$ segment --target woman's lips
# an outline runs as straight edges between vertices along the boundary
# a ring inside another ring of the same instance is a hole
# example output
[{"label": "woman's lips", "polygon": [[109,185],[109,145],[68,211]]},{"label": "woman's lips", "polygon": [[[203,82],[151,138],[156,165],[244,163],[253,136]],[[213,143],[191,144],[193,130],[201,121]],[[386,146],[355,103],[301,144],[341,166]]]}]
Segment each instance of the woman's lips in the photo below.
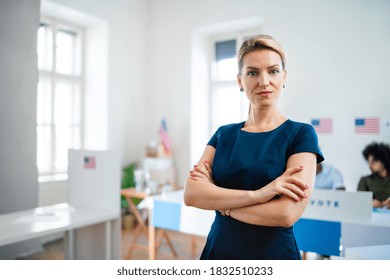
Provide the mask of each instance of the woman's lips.
[{"label": "woman's lips", "polygon": [[258,93],[258,94],[262,96],[268,96],[273,93],[270,91],[263,91]]}]

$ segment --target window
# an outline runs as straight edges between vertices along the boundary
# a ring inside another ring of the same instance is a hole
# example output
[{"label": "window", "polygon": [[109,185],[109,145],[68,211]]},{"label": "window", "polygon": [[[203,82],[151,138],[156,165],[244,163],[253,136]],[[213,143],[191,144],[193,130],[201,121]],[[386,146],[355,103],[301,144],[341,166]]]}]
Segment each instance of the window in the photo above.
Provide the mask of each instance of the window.
[{"label": "window", "polygon": [[210,134],[214,133],[219,126],[230,123],[236,123],[246,119],[248,113],[249,103],[245,95],[239,91],[237,80],[238,67],[237,66],[237,50],[242,41],[241,37],[238,35],[231,35],[233,36],[222,38],[212,38],[211,42],[212,46],[212,58],[210,61],[211,74],[210,81]]},{"label": "window", "polygon": [[67,154],[70,147],[76,149],[82,147],[82,98],[83,82],[81,62],[82,36],[82,30],[53,18],[45,18],[41,20],[38,30],[38,59],[39,77],[37,103],[37,166],[40,177],[66,174],[68,162]]}]

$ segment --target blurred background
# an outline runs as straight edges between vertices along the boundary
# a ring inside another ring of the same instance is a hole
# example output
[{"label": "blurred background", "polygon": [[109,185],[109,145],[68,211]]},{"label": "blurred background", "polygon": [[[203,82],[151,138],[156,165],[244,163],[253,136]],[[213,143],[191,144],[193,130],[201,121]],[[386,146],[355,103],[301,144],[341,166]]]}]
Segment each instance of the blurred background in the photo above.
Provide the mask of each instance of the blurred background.
[{"label": "blurred background", "polygon": [[[389,142],[390,136],[389,89],[387,85],[390,75],[390,57],[388,49],[390,42],[390,2],[386,0],[293,0],[212,0],[0,0],[0,131],[0,214],[60,203],[67,201],[68,181],[68,149],[113,150],[119,153],[121,170],[134,163],[140,167],[162,142],[161,127],[169,134],[169,149],[163,151],[162,157],[169,158],[173,170],[169,176],[176,188],[183,187],[188,171],[200,156],[208,140],[219,125],[244,120],[248,110],[247,102],[240,93],[236,81],[235,52],[245,37],[256,34],[270,34],[282,44],[287,54],[287,80],[281,103],[283,113],[290,119],[311,123],[317,130],[320,145],[327,161],[337,167],[343,175],[347,191],[355,191],[360,177],[371,173],[360,151],[370,142]],[[362,120],[373,122],[373,130],[360,132],[356,125]],[[7,249],[4,255],[12,257],[12,250]]]}]

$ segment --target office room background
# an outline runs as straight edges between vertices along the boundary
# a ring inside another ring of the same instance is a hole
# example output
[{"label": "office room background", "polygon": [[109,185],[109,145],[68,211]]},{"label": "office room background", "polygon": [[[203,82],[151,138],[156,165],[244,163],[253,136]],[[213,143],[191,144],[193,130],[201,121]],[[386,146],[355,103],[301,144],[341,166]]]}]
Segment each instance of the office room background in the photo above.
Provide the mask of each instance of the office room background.
[{"label": "office room background", "polygon": [[[83,148],[88,149],[112,149],[120,152],[122,166],[144,158],[145,147],[151,140],[157,139],[161,118],[166,118],[171,139],[178,184],[183,185],[191,165],[196,161],[210,136],[209,111],[209,79],[207,64],[211,39],[253,30],[271,35],[281,42],[287,51],[288,74],[286,88],[281,102],[285,115],[292,119],[308,122],[315,120],[331,120],[330,130],[319,134],[319,142],[327,161],[341,170],[348,191],[355,191],[360,176],[368,174],[369,170],[361,152],[365,145],[373,141],[390,142],[390,97],[389,93],[390,61],[390,1],[384,0],[313,0],[238,0],[49,0],[0,0],[0,59],[1,63],[0,88],[0,214],[61,202],[66,196],[66,182],[42,183],[38,182],[37,157],[37,85],[39,74],[37,66],[37,30],[41,14],[57,17],[86,29],[85,73],[84,122]],[[378,118],[379,132],[365,134],[356,133],[355,120],[363,118]],[[238,86],[235,94],[240,94]]]}]

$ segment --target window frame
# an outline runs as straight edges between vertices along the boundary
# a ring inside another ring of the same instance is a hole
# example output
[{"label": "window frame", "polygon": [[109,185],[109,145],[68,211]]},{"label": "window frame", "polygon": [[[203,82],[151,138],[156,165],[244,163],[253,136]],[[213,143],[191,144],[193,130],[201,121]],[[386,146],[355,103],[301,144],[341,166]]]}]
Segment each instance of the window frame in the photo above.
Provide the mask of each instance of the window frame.
[{"label": "window frame", "polygon": [[[47,80],[50,88],[49,92],[50,98],[50,116],[49,123],[39,123],[37,118],[37,158],[38,182],[45,182],[63,180],[67,180],[67,168],[64,170],[58,170],[55,164],[57,152],[56,149],[56,133],[55,112],[55,103],[56,87],[60,81],[71,84],[73,88],[71,95],[77,94],[75,87],[78,87],[78,96],[79,108],[77,113],[79,117],[78,122],[79,137],[78,141],[79,145],[77,148],[83,149],[84,147],[84,86],[85,82],[84,67],[85,31],[82,27],[52,16],[42,15],[40,19],[40,26],[43,23],[48,25],[52,30],[51,42],[51,66],[47,69],[41,69],[37,63],[39,74],[39,83],[43,80]],[[77,34],[74,44],[74,73],[68,74],[58,72],[56,68],[57,61],[56,44],[56,35],[60,30],[67,31]],[[38,134],[39,128],[44,126],[49,126],[50,140],[50,156],[48,169],[43,171],[39,169],[39,153],[38,155],[39,139]],[[76,125],[72,118],[68,125],[71,131]],[[73,103],[77,100],[72,96],[70,101]],[[74,134],[70,133],[69,136],[73,138]],[[38,113],[39,108],[37,108],[37,117]]]},{"label": "window frame", "polygon": [[[238,92],[236,93],[240,95],[240,119],[235,120],[237,123],[245,120],[248,114],[249,108],[249,102],[245,94],[240,92],[236,76],[231,80],[218,80],[216,72],[217,72],[216,49],[216,43],[223,41],[236,40],[236,54],[235,59],[237,59],[237,53],[242,43],[246,38],[255,34],[260,34],[259,29],[249,29],[249,30],[227,33],[209,37],[209,88],[208,101],[210,105],[208,114],[209,118],[209,135],[211,136],[216,130],[220,126],[227,123],[218,123],[213,121],[213,110],[214,106],[213,97],[218,88],[230,87]],[[236,75],[238,72],[238,67],[237,69]]]}]

